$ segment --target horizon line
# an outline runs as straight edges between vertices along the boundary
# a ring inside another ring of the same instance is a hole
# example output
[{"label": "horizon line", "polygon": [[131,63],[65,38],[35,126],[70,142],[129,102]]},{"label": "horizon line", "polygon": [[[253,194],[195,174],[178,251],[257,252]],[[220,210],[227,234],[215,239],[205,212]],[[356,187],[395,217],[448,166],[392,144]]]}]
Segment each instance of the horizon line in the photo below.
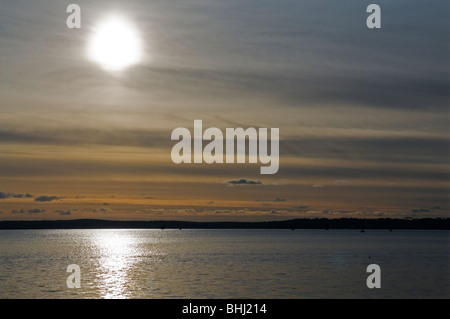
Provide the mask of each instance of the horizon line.
[{"label": "horizon line", "polygon": [[319,218],[299,218],[275,221],[193,221],[171,220],[118,220],[96,219],[40,220],[4,220],[0,221],[0,230],[15,229],[180,229],[184,228],[191,229],[304,229],[386,229],[390,230],[397,229],[445,230],[450,230],[450,218],[437,217],[433,218],[372,218],[374,219],[347,217],[330,219],[331,218]]}]

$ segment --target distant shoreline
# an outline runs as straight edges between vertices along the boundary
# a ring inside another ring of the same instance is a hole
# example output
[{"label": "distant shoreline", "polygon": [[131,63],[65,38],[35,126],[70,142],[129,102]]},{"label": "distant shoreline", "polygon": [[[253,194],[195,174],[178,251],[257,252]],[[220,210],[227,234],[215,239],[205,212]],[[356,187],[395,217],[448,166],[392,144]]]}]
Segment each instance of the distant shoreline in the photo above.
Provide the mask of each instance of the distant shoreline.
[{"label": "distant shoreline", "polygon": [[290,229],[326,229],[330,230],[335,229],[382,229],[390,230],[401,229],[432,230],[450,230],[450,218],[395,219],[386,218],[372,219],[343,218],[337,219],[315,218],[317,219],[294,219],[279,221],[255,222],[202,222],[180,221],[132,221],[89,219],[59,220],[14,221],[0,221],[0,230],[15,229],[181,229]]}]

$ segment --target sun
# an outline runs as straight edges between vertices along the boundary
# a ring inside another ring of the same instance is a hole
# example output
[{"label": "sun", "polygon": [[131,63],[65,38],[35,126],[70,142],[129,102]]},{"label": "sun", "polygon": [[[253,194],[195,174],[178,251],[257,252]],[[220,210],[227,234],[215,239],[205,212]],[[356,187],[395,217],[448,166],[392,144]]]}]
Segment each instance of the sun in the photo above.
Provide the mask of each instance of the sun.
[{"label": "sun", "polygon": [[124,19],[119,17],[111,17],[101,22],[94,31],[90,39],[88,46],[88,57],[93,61],[97,63],[104,69],[110,71],[120,71],[128,67],[139,63],[142,57],[142,45],[138,31],[128,22]]}]

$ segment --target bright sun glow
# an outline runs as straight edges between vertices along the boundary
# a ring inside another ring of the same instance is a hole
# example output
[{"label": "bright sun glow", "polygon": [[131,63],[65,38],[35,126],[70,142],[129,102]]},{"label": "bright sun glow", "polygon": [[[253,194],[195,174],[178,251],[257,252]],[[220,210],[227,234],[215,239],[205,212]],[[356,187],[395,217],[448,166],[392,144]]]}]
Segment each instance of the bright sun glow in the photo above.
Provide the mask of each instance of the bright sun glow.
[{"label": "bright sun glow", "polygon": [[139,62],[142,54],[141,42],[137,31],[128,23],[123,19],[115,17],[104,21],[95,30],[90,41],[88,49],[88,54],[90,59],[100,64],[105,69],[111,71],[119,71],[124,69]]}]

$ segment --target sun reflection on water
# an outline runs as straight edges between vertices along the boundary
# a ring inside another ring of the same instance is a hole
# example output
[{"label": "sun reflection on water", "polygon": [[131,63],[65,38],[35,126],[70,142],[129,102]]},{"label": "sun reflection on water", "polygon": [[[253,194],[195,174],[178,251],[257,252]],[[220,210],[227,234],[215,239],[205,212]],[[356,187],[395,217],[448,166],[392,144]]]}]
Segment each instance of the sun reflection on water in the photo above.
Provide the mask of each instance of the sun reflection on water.
[{"label": "sun reflection on water", "polygon": [[127,298],[132,293],[133,287],[131,278],[133,265],[136,261],[136,255],[139,243],[136,237],[127,230],[99,230],[92,239],[94,242],[99,257],[98,261],[97,278],[101,292],[101,296],[106,299],[113,298]]}]

